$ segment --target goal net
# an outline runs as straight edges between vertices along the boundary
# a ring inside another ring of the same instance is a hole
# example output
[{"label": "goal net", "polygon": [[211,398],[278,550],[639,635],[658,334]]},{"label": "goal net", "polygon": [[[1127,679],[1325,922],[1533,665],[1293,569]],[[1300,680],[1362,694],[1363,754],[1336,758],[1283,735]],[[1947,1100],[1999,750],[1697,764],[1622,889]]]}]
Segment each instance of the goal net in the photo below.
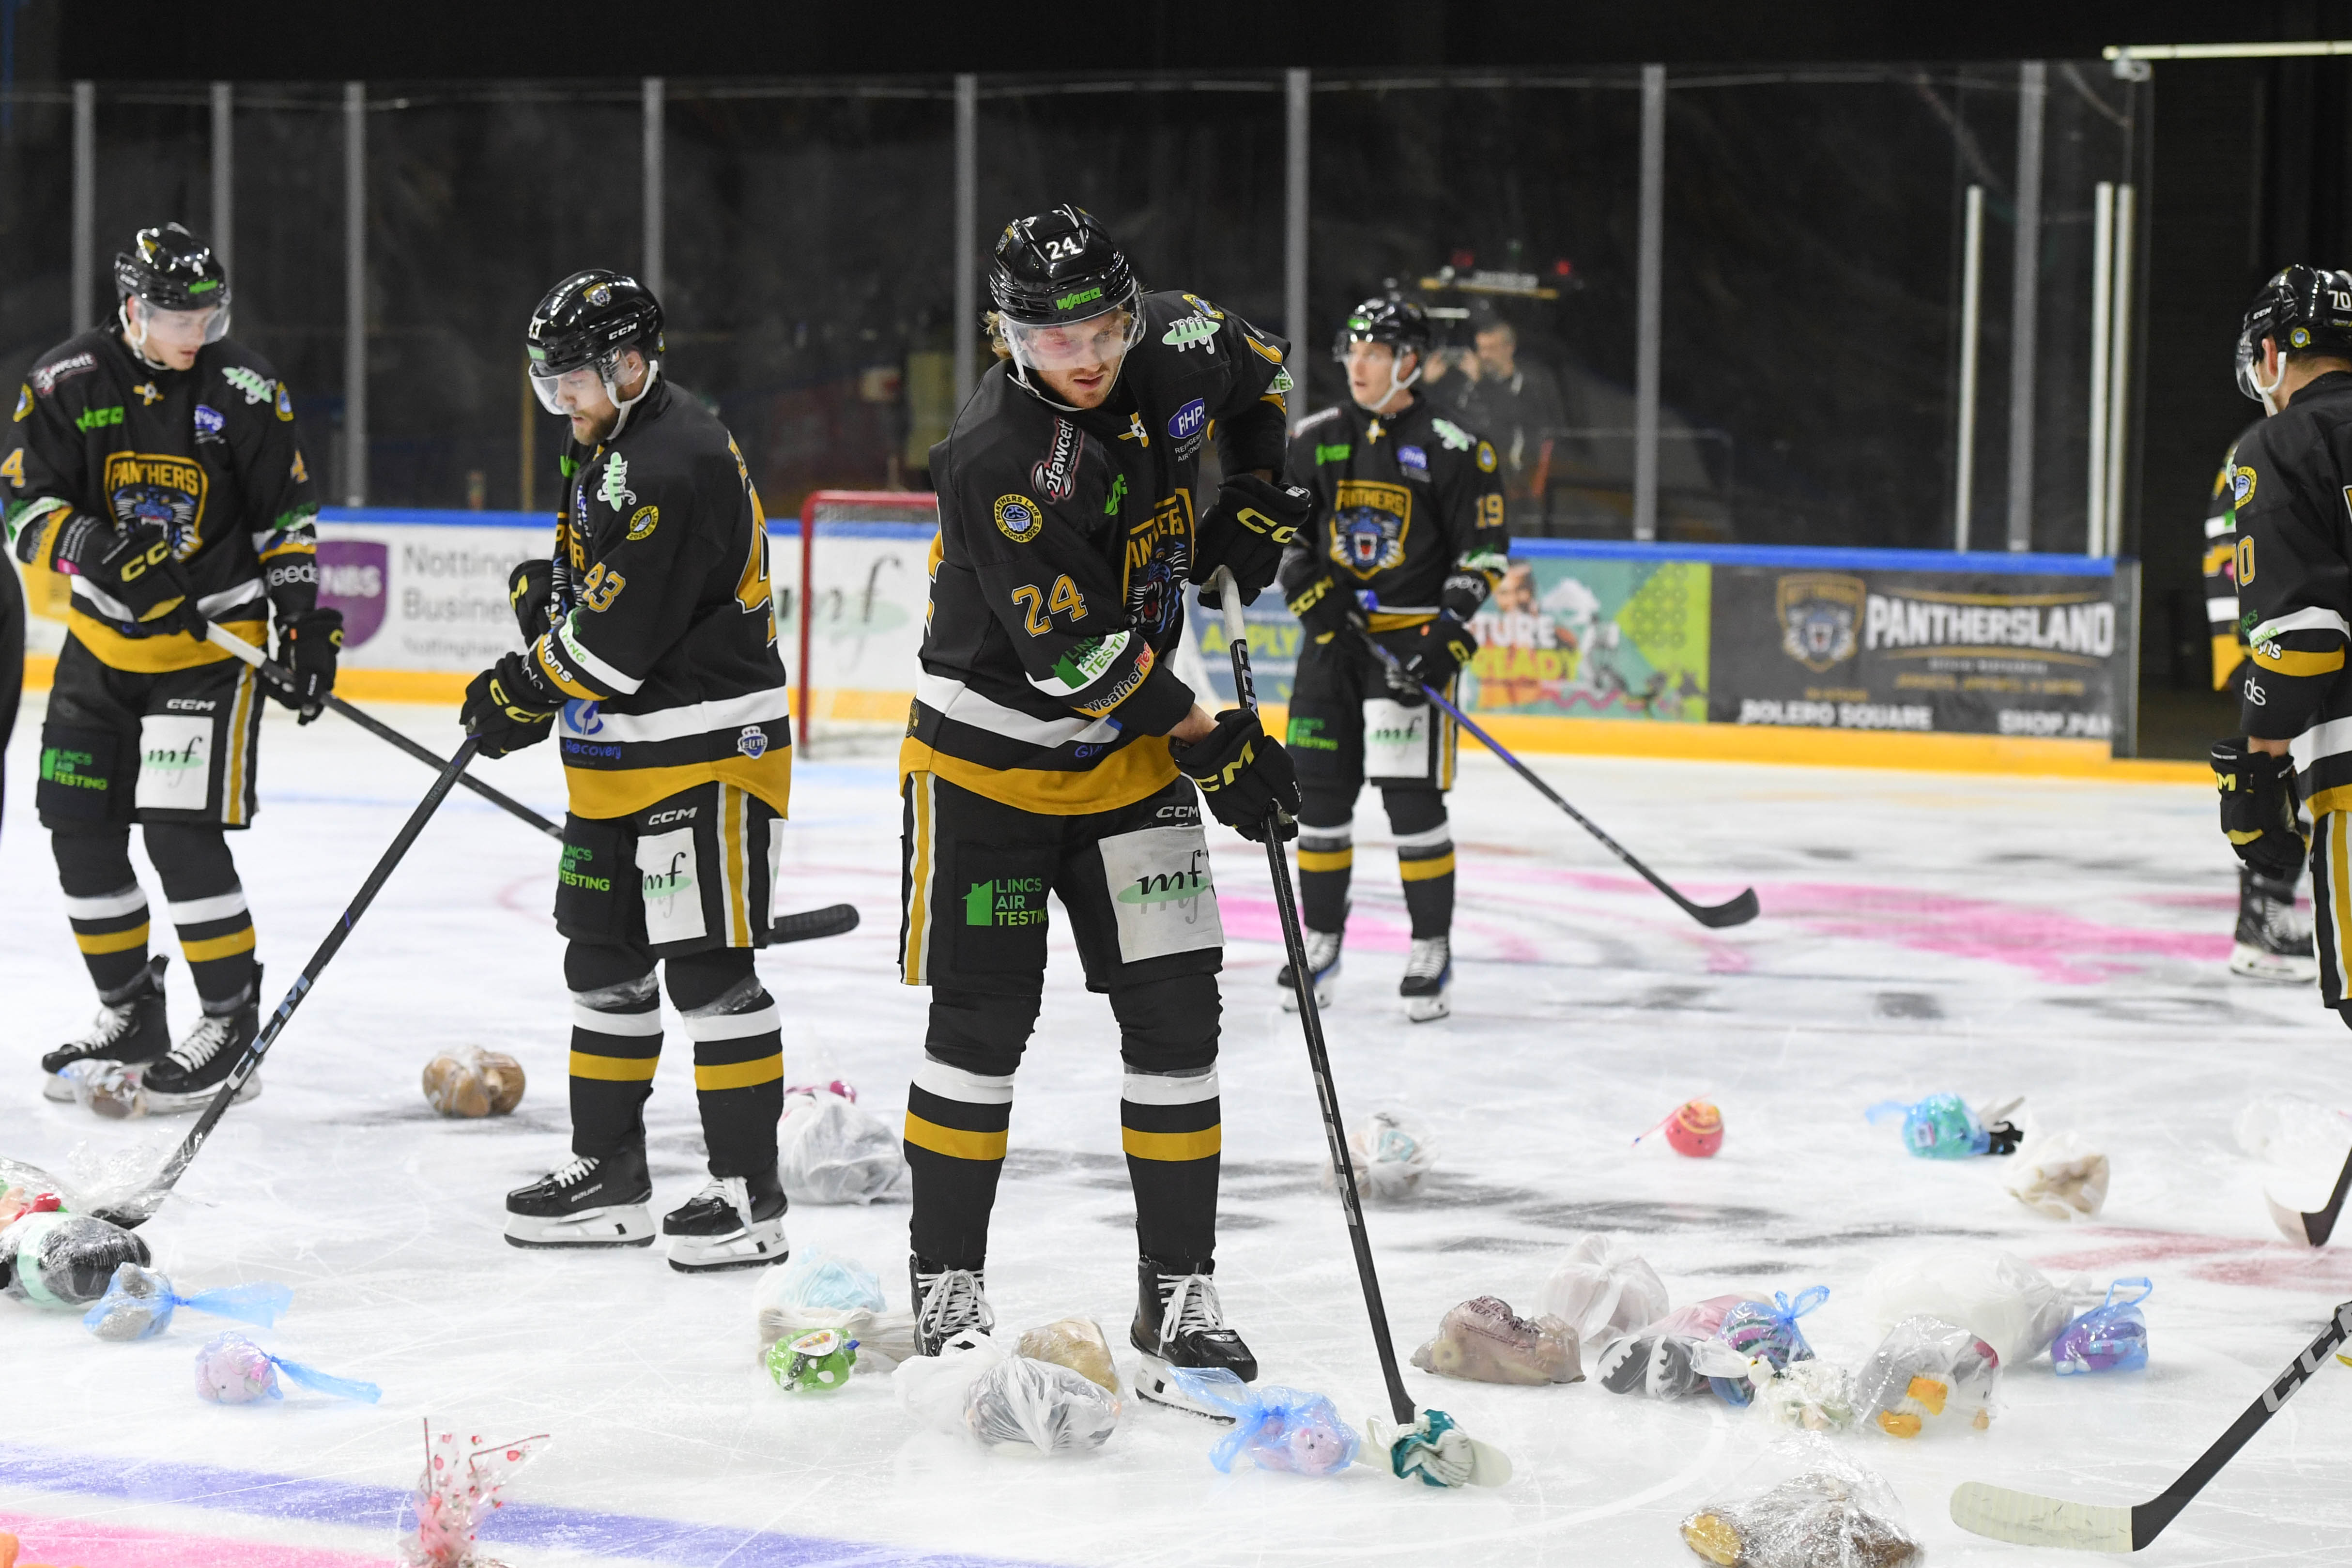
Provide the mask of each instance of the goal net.
[{"label": "goal net", "polygon": [[779,527],[778,574],[791,590],[780,608],[796,691],[797,741],[803,747],[859,734],[877,737],[903,730],[913,698],[917,660],[928,601],[929,555],[938,530],[937,497],[930,492],[818,490],[807,497],[796,531]]}]

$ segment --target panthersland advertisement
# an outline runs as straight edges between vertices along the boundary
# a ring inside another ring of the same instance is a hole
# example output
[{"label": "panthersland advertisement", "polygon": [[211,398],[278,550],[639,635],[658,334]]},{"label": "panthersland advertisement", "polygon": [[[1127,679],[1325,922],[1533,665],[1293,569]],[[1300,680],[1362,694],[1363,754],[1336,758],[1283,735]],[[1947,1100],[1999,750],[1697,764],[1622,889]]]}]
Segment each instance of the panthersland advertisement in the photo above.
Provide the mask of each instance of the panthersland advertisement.
[{"label": "panthersland advertisement", "polygon": [[1721,723],[2109,740],[2115,731],[2116,657],[2128,649],[2128,605],[2118,602],[2115,578],[2102,574],[1800,569],[1718,564],[1714,568],[1709,720]]}]

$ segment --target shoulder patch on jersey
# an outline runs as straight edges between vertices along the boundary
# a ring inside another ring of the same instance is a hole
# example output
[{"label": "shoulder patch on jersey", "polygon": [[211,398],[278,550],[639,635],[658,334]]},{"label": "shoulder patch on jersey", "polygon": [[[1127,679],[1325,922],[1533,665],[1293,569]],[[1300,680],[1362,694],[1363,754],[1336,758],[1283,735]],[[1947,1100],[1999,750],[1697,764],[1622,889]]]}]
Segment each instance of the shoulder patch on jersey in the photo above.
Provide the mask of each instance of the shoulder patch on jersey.
[{"label": "shoulder patch on jersey", "polygon": [[1481,471],[1491,473],[1497,468],[1497,458],[1495,449],[1489,441],[1480,440],[1477,444],[1475,461]]},{"label": "shoulder patch on jersey", "polygon": [[1269,384],[1268,392],[1275,395],[1286,395],[1294,390],[1296,384],[1286,368],[1277,368],[1274,380]]},{"label": "shoulder patch on jersey", "polygon": [[993,516],[996,526],[1009,539],[1024,543],[1035,537],[1042,528],[1043,513],[1037,503],[1024,495],[1008,494],[998,498],[993,506]]},{"label": "shoulder patch on jersey", "polygon": [[1181,297],[1197,312],[1213,321],[1222,321],[1225,319],[1225,313],[1201,297],[1185,291]]},{"label": "shoulder patch on jersey", "polygon": [[1049,501],[1068,500],[1074,493],[1085,441],[1084,434],[1074,423],[1057,416],[1054,421],[1054,432],[1045,455],[1033,465],[1030,475],[1033,487]]},{"label": "shoulder patch on jersey", "polygon": [[1449,450],[1467,450],[1472,447],[1475,438],[1460,426],[1444,417],[1435,417],[1431,420],[1431,427]]},{"label": "shoulder patch on jersey", "polygon": [[626,536],[631,541],[641,540],[652,534],[658,525],[659,512],[657,505],[648,504],[637,509],[630,517]]},{"label": "shoulder patch on jersey", "polygon": [[1194,347],[1201,347],[1210,357],[1214,358],[1213,341],[1218,331],[1218,324],[1196,312],[1178,319],[1171,323],[1160,341],[1164,344],[1172,346],[1180,354]]},{"label": "shoulder patch on jersey", "polygon": [[97,369],[96,359],[92,353],[84,352],[37,368],[30,374],[29,384],[34,392],[42,396],[49,395],[59,383]]},{"label": "shoulder patch on jersey", "polygon": [[[1318,444],[1315,448],[1315,461],[1318,466],[1333,463],[1343,463],[1349,460],[1352,452],[1352,443],[1348,441],[1328,444]],[[1420,448],[1407,448],[1418,453]]]},{"label": "shoulder patch on jersey", "polygon": [[1245,344],[1261,357],[1279,366],[1285,362],[1282,353],[1272,346],[1259,341],[1254,334],[1244,331],[1242,336]]},{"label": "shoulder patch on jersey", "polygon": [[193,417],[194,438],[199,442],[218,442],[223,440],[226,423],[225,416],[218,411],[206,405],[199,404],[194,408]]},{"label": "shoulder patch on jersey", "polygon": [[302,454],[298,448],[294,455],[289,473],[292,481],[298,483],[308,483],[310,479]]},{"label": "shoulder patch on jersey", "polygon": [[33,393],[30,384],[26,383],[20,385],[20,397],[14,415],[14,421],[21,422],[27,418],[33,406]]},{"label": "shoulder patch on jersey", "polygon": [[1340,411],[1337,405],[1331,405],[1302,417],[1293,428],[1293,434],[1301,434],[1318,426],[1338,418]]},{"label": "shoulder patch on jersey", "polygon": [[2255,492],[2257,479],[2256,471],[2249,466],[2239,466],[2231,474],[2231,490],[2233,507],[2242,507],[2250,501]]},{"label": "shoulder patch on jersey", "polygon": [[1418,445],[1400,445],[1394,451],[1400,468],[1422,478],[1427,478],[1428,464],[1425,450]]},{"label": "shoulder patch on jersey", "polygon": [[227,385],[242,394],[249,405],[270,401],[278,390],[273,378],[266,377],[245,366],[228,365],[221,368],[221,378]]},{"label": "shoulder patch on jersey", "polygon": [[628,466],[626,458],[616,450],[609,458],[597,495],[617,512],[635,503],[637,498],[635,492],[626,486]]},{"label": "shoulder patch on jersey", "polygon": [[283,380],[278,383],[275,406],[278,417],[282,421],[290,422],[294,417],[289,393]]}]

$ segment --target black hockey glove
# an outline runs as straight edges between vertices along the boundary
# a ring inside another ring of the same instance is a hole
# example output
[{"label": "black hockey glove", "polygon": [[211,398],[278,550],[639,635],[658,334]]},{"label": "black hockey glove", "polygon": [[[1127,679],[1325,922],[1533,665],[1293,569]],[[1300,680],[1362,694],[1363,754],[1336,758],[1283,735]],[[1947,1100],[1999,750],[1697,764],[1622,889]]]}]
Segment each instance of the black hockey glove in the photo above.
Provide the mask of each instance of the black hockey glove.
[{"label": "black hockey glove", "polygon": [[1425,701],[1423,686],[1443,692],[1459,671],[1475,657],[1478,646],[1475,636],[1463,622],[1449,614],[1442,614],[1408,633],[1398,649],[1402,669],[1387,667],[1389,685],[1409,707]]},{"label": "black hockey glove", "polygon": [[1220,487],[1217,500],[1200,520],[1191,580],[1203,586],[1200,603],[1212,609],[1221,607],[1221,595],[1209,584],[1218,565],[1230,567],[1246,605],[1273,581],[1284,550],[1313,517],[1316,502],[1312,492],[1303,487],[1274,484],[1249,471],[1228,477]]},{"label": "black hockey glove", "polygon": [[1190,745],[1171,741],[1170,752],[1179,767],[1197,784],[1211,812],[1218,820],[1254,842],[1265,842],[1269,816],[1274,817],[1276,837],[1285,842],[1296,836],[1300,796],[1293,765],[1282,745],[1265,734],[1255,714],[1244,709],[1228,709],[1217,714],[1214,732]]},{"label": "black hockey glove", "polygon": [[1288,608],[1302,623],[1309,639],[1315,641],[1366,629],[1369,623],[1353,595],[1339,586],[1328,572],[1305,584],[1288,601]]},{"label": "black hockey glove", "polygon": [[533,557],[519,563],[509,577],[509,597],[521,636],[527,643],[548,632],[565,613],[553,561]]},{"label": "black hockey glove", "polygon": [[291,689],[267,682],[269,694],[299,714],[299,723],[307,725],[321,713],[335,681],[338,657],[343,636],[343,616],[339,610],[314,608],[281,620],[276,658],[293,678]]},{"label": "black hockey glove", "polygon": [[465,730],[480,740],[479,754],[490,758],[500,757],[546,739],[565,699],[541,678],[529,650],[509,653],[469,683],[460,714]]},{"label": "black hockey glove", "polygon": [[2221,828],[2241,861],[2261,876],[2288,881],[2297,875],[2309,849],[2295,818],[2294,764],[2290,757],[2255,752],[2240,737],[2214,742],[2210,759],[2217,779]]},{"label": "black hockey glove", "polygon": [[147,522],[125,531],[90,514],[76,514],[64,526],[56,546],[55,557],[89,579],[91,585],[127,607],[135,621],[167,632],[176,620],[184,628],[193,613],[193,591],[173,550],[167,531],[158,523]]}]

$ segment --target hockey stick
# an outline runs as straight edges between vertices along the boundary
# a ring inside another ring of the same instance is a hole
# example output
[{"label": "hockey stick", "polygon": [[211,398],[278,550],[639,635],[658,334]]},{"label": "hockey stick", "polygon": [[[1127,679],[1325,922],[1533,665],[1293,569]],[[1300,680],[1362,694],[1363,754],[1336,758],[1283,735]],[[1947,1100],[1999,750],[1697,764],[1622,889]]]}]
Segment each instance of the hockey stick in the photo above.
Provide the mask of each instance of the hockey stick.
[{"label": "hockey stick", "polygon": [[[428,765],[439,770],[447,761],[429,748],[331,692],[324,700],[324,705]],[[207,623],[204,639],[257,669],[266,680],[283,690],[292,690],[295,678],[284,667],[268,659],[261,649],[225,630],[216,623]],[[561,826],[468,773],[458,777],[457,783],[549,836],[561,839]]]},{"label": "hockey stick", "polygon": [[824,938],[845,933],[856,928],[860,919],[858,910],[850,904],[836,904],[780,917],[773,922],[771,934],[772,942],[781,944]]},{"label": "hockey stick", "polygon": [[[1399,1430],[1390,1439],[1389,1467],[1402,1479],[1411,1469],[1432,1485],[1500,1484],[1509,1478],[1509,1462],[1499,1451],[1467,1438],[1442,1411],[1431,1410],[1423,1421],[1404,1387],[1365,1225],[1360,1192],[1338,1102],[1288,862],[1272,816],[1264,826],[1267,860],[1306,1044],[1340,1199],[1391,1411]],[[1238,702],[1254,715],[1258,710],[1240,595],[1229,569],[1219,567],[1216,577]],[[1439,1440],[1449,1436],[1455,1440],[1441,1448]]]},{"label": "hockey stick", "polygon": [[2096,1506],[2063,1501],[1976,1482],[1963,1483],[1952,1495],[1948,1510],[1954,1522],[1973,1532],[2014,1543],[2112,1552],[2134,1552],[2149,1545],[2211,1479],[2352,1334],[2352,1300],[2339,1305],[2328,1324],[2204,1454],[2168,1489],[2147,1502],[2127,1507]]},{"label": "hockey stick", "polygon": [[2328,1242],[2352,1185],[2352,1154],[2348,1154],[2327,1203],[2317,1212],[2299,1212],[2290,1209],[2265,1192],[2265,1199],[2275,1226],[2287,1239],[2317,1247]]},{"label": "hockey stick", "polygon": [[[1415,682],[1429,699],[1485,746],[1640,876],[1702,925],[1716,929],[1739,925],[1755,919],[1759,910],[1759,900],[1752,887],[1720,905],[1699,905],[1684,896],[1568,802],[1435,689]],[[1402,664],[1395,654],[1361,631],[1362,639],[1397,678],[1403,679]]]},{"label": "hockey stick", "polygon": [[[154,1215],[304,999],[463,773],[480,742],[469,736],[446,763],[285,996],[179,1146],[137,1192],[94,1210],[94,1216],[127,1228],[135,1228]],[[50,1179],[48,1190],[62,1190]]]}]

